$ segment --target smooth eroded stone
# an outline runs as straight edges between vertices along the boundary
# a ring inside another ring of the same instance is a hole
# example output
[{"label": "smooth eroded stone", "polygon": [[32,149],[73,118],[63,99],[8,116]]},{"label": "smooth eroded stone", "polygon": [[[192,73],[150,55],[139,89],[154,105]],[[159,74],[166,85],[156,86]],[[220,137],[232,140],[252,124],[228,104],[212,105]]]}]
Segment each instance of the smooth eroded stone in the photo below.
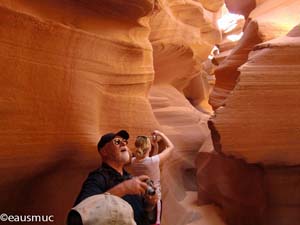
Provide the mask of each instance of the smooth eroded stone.
[{"label": "smooth eroded stone", "polygon": [[226,155],[233,155],[244,159],[248,162],[254,163],[296,165],[300,163],[300,156],[299,151],[300,141],[299,134],[300,120],[299,116],[300,110],[299,94],[300,82],[300,59],[299,55],[300,47],[299,24],[286,36],[263,43],[255,47],[248,60],[240,69],[241,73],[238,84],[226,102],[225,107],[218,109],[216,113],[215,124],[221,136],[222,150]]},{"label": "smooth eroded stone", "polygon": [[227,98],[235,87],[238,81],[240,75],[240,71],[237,70],[241,65],[247,61],[249,52],[251,51],[254,46],[262,41],[259,34],[258,29],[258,24],[254,21],[250,21],[247,25],[244,32],[243,36],[236,46],[232,49],[230,53],[220,64],[215,70],[216,82],[215,86],[209,98],[209,102],[212,106],[215,109],[226,104],[226,100]]},{"label": "smooth eroded stone", "polygon": [[[159,126],[152,112],[146,93],[154,79],[152,48],[148,38],[150,30],[148,23],[154,2],[144,1],[105,1],[108,5],[104,5],[104,1],[61,1],[57,0],[33,1],[0,1],[0,66],[1,70],[0,83],[0,126],[1,130],[0,139],[1,176],[0,183],[1,201],[1,212],[20,214],[53,214],[57,224],[63,224],[68,210],[70,209],[88,172],[98,166],[100,162],[96,147],[100,134],[127,128],[132,136],[144,132],[149,132]],[[118,15],[122,14],[127,19],[121,19],[117,16],[112,16],[111,11]],[[99,4],[97,10],[91,6],[97,3]],[[121,11],[122,5],[127,11]],[[131,13],[127,17],[124,13]]]},{"label": "smooth eroded stone", "polygon": [[262,225],[265,209],[266,211],[267,199],[265,193],[263,174],[263,169],[255,165],[250,165],[241,160],[235,159],[215,152],[211,153],[203,152],[199,152],[196,160],[197,170],[198,196],[198,204],[202,205],[209,204],[215,204],[221,208],[226,222],[231,225]]}]

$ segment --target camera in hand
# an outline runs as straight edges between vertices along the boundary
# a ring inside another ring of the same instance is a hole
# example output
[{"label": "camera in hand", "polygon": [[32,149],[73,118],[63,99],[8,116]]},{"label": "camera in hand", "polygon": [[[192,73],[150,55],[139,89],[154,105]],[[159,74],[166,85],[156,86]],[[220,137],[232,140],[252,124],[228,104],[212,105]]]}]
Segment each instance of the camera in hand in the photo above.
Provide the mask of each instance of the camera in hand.
[{"label": "camera in hand", "polygon": [[157,135],[153,134],[152,135],[151,137],[153,141],[157,141]]},{"label": "camera in hand", "polygon": [[151,196],[155,195],[156,191],[156,187],[155,189],[154,184],[152,180],[151,179],[147,179],[145,182],[147,183],[147,188],[145,192],[145,195],[149,195]]}]

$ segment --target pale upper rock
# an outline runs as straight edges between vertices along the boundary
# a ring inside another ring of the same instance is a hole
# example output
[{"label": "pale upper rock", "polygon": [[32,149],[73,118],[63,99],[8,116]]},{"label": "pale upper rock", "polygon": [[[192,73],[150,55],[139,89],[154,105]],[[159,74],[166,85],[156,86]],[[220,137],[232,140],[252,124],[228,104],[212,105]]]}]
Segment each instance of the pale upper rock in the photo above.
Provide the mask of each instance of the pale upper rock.
[{"label": "pale upper rock", "polygon": [[268,0],[259,3],[255,9],[250,13],[249,17],[257,22],[259,28],[259,32],[263,40],[266,41],[282,36],[286,35],[290,30],[300,22],[300,15],[299,11],[300,5],[300,1],[296,0]]}]

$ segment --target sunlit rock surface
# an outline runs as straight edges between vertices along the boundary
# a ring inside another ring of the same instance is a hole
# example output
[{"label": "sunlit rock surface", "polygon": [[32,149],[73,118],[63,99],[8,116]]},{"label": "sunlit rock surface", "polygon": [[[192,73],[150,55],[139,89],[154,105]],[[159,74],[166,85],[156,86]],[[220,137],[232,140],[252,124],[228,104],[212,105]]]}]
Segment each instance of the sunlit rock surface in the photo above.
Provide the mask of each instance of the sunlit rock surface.
[{"label": "sunlit rock surface", "polygon": [[[130,147],[133,147],[134,135],[148,134],[154,129],[165,131],[177,148],[162,169],[163,215],[162,225],[251,225],[295,225],[299,220],[299,147],[298,126],[299,102],[297,97],[299,88],[299,25],[285,37],[254,46],[258,43],[283,35],[299,22],[298,1],[234,1],[225,1],[230,11],[244,15],[247,20],[241,41],[232,42],[216,27],[223,1],[137,0],[122,1],[98,0],[46,0],[42,1],[0,0],[0,113],[0,156],[1,160],[0,199],[1,211],[14,214],[54,214],[56,224],[64,224],[66,213],[71,206],[88,172],[98,166],[100,161],[97,155],[96,144],[100,135],[106,132],[126,129],[131,133]],[[217,79],[215,89],[221,90],[211,103],[216,108],[226,104],[224,109],[219,109],[214,120],[216,130],[212,130],[213,140],[217,131],[221,140],[213,145],[207,121],[213,112],[208,100],[215,68]],[[207,59],[214,45],[220,46],[221,54],[214,57],[218,66]],[[234,33],[241,30],[243,26],[238,26]]]},{"label": "sunlit rock surface", "polygon": [[247,19],[251,11],[255,8],[257,4],[257,0],[242,0],[244,1],[236,0],[225,0],[226,7],[228,8],[231,13],[243,15]]},{"label": "sunlit rock surface", "polygon": [[[155,75],[154,85],[163,84],[170,84],[175,87],[180,91],[183,91],[192,104],[204,111],[211,112],[211,108],[208,104],[208,92],[205,79],[201,69],[203,60],[206,60],[215,43],[220,42],[221,38],[220,33],[216,27],[217,17],[216,13],[205,10],[200,3],[193,1],[189,1],[185,2],[173,0],[160,1],[159,10],[155,11],[151,19],[151,31],[150,38],[153,48],[153,55]],[[216,1],[220,5],[220,1]]]},{"label": "sunlit rock surface", "polygon": [[300,19],[300,15],[299,11],[300,5],[300,1],[296,0],[268,0],[264,1],[257,1],[257,7],[250,13],[249,17],[253,20],[257,21],[259,27],[259,31],[264,41],[266,41],[285,35],[295,26],[299,23]]},{"label": "sunlit rock surface", "polygon": [[152,1],[47,1],[0,1],[0,66],[1,70],[0,83],[1,96],[0,107],[1,114],[0,123],[1,130],[0,139],[1,176],[0,180],[1,204],[1,212],[24,214],[54,214],[56,224],[63,224],[67,211],[72,205],[88,172],[100,163],[97,153],[96,144],[101,133],[127,128],[132,135],[159,128],[146,96],[147,91],[152,83],[154,74],[152,48],[148,38],[150,30],[148,23],[153,7]]},{"label": "sunlit rock surface", "polygon": [[256,3],[252,1],[245,1],[227,0],[226,4],[230,12],[243,15],[245,16],[245,18],[249,17],[244,28],[244,35],[240,41],[232,50],[228,56],[216,69],[215,73],[217,82],[210,98],[210,103],[215,109],[225,104],[228,96],[235,86],[238,80],[240,73],[237,68],[246,62],[249,53],[256,44],[284,35],[296,25],[297,25],[300,20],[300,15],[299,11],[300,5],[300,1],[281,0],[275,1],[271,0],[267,1],[260,1]]},{"label": "sunlit rock surface", "polygon": [[215,70],[216,84],[210,97],[210,103],[215,109],[225,104],[227,98],[236,85],[240,74],[238,67],[247,61],[249,52],[252,50],[253,46],[261,42],[261,38],[258,33],[258,24],[254,21],[250,21],[247,25],[244,31],[244,35],[238,43],[232,50],[229,56],[223,61],[221,63]]},{"label": "sunlit rock surface", "polygon": [[[175,142],[177,154],[164,171],[165,183],[164,201],[167,206],[164,215],[164,224],[223,224],[216,206],[198,207],[194,160],[199,148],[211,149],[209,131],[206,124],[211,109],[208,103],[208,88],[201,69],[202,62],[207,59],[213,45],[220,40],[220,34],[216,27],[217,13],[223,2],[198,2],[192,1],[184,3],[180,1],[70,1],[9,1],[1,0],[0,8],[1,87],[1,135],[0,144],[1,170],[0,191],[6,194],[1,196],[1,211],[13,213],[33,213],[54,214],[56,224],[63,224],[67,211],[71,207],[85,177],[88,171],[95,168],[100,163],[95,146],[100,135],[106,132],[127,129],[132,136],[148,133],[154,129],[161,129]],[[156,104],[155,95],[159,98],[168,98],[172,107]],[[176,208],[181,208],[182,214],[173,215]],[[174,166],[180,175],[171,173]],[[198,112],[191,103],[200,109],[206,113]],[[195,83],[202,86],[200,91]],[[178,190],[169,187],[169,183]],[[167,96],[167,91],[174,95]],[[185,93],[190,101],[184,98]],[[167,88],[159,87],[166,84]]]}]

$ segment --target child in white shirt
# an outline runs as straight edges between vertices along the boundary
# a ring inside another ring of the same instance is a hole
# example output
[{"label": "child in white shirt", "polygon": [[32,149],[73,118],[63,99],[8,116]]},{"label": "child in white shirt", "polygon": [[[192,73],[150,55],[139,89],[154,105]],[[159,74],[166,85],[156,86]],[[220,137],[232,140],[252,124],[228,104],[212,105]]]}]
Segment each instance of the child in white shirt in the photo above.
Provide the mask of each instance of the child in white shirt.
[{"label": "child in white shirt", "polygon": [[[156,221],[155,225],[160,225],[161,211],[161,198],[160,175],[160,165],[168,159],[174,147],[172,143],[165,134],[159,131],[155,130],[151,137],[145,136],[138,136],[135,143],[136,150],[135,153],[135,157],[132,158],[131,162],[132,174],[136,176],[143,175],[148,175],[153,182],[155,188],[159,198],[157,202],[157,212]],[[158,152],[158,138],[160,138],[165,146],[161,153],[157,154]],[[153,144],[154,150],[150,157],[151,148]]]}]

